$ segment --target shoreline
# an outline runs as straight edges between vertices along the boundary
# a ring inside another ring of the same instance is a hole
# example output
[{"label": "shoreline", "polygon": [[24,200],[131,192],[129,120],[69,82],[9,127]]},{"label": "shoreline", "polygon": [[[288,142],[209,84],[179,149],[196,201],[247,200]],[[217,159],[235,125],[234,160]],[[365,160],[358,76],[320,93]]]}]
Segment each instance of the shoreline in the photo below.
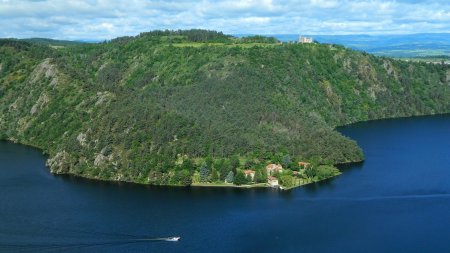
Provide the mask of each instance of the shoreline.
[{"label": "shoreline", "polygon": [[[359,161],[351,161],[333,164],[333,166],[337,167],[340,172],[339,174],[316,181],[310,181],[291,187],[285,188],[281,186],[275,187],[270,186],[266,183],[262,183],[249,185],[239,185],[220,183],[222,184],[206,183],[196,183],[189,185],[162,184],[160,185],[150,184],[146,182],[119,180],[110,179],[87,176],[88,175],[77,174],[69,172],[65,173],[60,173],[52,172],[45,162],[44,165],[52,175],[58,175],[74,177],[87,180],[114,183],[120,184],[121,183],[150,186],[173,187],[206,187],[221,188],[219,187],[248,189],[253,188],[277,188],[283,190],[289,190],[306,185],[313,183],[317,183],[323,181],[336,177],[344,173],[342,171],[342,166],[348,166],[353,164],[357,164],[366,161],[363,159]],[[435,114],[415,115],[383,118],[363,121],[359,121],[334,127],[335,130],[339,132],[338,128],[347,126],[353,124],[361,123],[365,122],[383,120],[390,120],[410,118],[427,117],[450,115],[450,113],[433,113]],[[20,145],[26,146],[40,150],[43,156],[48,160],[49,154],[43,149],[30,143],[23,143],[12,137],[0,139],[2,141]]]},{"label": "shoreline", "polygon": [[397,116],[387,117],[375,119],[369,119],[360,121],[356,121],[342,124],[334,126],[332,126],[334,130],[338,131],[339,133],[339,128],[348,126],[354,124],[369,122],[376,121],[387,121],[401,119],[411,119],[423,117],[430,117],[441,116],[450,115],[450,112],[434,112],[436,113],[424,114],[418,114],[403,116]]},{"label": "shoreline", "polygon": [[[236,188],[240,189],[263,188],[268,188],[282,190],[290,190],[307,185],[321,182],[337,177],[343,174],[342,170],[337,174],[317,181],[313,180],[304,180],[303,182],[291,187],[284,187],[281,185],[275,186],[271,186],[267,183],[258,183],[241,185],[237,185],[230,183],[193,183],[189,185],[165,184],[161,184],[159,185],[142,182],[134,181],[118,180],[99,178],[82,175],[71,173],[56,173],[51,171],[47,165],[45,165],[50,173],[55,176],[62,176],[71,177],[82,180],[86,180],[96,182],[101,182],[115,184],[126,184],[147,186],[158,187],[171,187],[184,188],[182,187],[191,188]],[[351,162],[347,164],[352,164]]]},{"label": "shoreline", "polygon": [[277,188],[269,186],[267,183],[259,183],[243,185],[238,185],[226,183],[194,183],[189,186],[190,187],[202,187],[221,188],[247,188],[245,189],[254,188]]},{"label": "shoreline", "polygon": [[243,189],[260,188],[264,188],[284,190],[290,190],[307,185],[327,180],[339,176],[343,174],[342,172],[334,176],[328,177],[317,181],[309,180],[300,184],[296,185],[292,187],[284,187],[281,185],[275,187],[270,185],[266,183],[259,183],[242,185],[238,185],[226,183],[193,183],[189,185],[163,184],[158,185],[154,184],[150,184],[145,182],[118,180],[99,178],[87,176],[71,173],[57,173],[53,172],[46,166],[51,175],[58,176],[72,177],[81,180],[86,180],[94,182],[99,182],[115,184],[124,184],[137,185],[157,187],[169,187],[184,188],[182,187],[191,188],[234,188]]}]

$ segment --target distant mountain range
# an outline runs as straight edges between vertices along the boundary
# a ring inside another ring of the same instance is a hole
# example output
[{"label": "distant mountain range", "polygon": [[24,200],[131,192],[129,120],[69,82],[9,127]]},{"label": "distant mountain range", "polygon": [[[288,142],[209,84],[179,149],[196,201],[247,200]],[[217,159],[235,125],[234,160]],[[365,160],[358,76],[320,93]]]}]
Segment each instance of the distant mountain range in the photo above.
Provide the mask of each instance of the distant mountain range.
[{"label": "distant mountain range", "polygon": [[[389,35],[304,35],[308,37],[312,37],[317,41],[321,43],[338,44],[357,50],[363,51],[377,55],[393,57],[404,57],[408,58],[419,57],[442,56],[450,56],[450,33],[432,33],[428,34]],[[297,41],[299,36],[298,34],[275,34],[266,36],[272,36],[283,42]],[[246,36],[248,35],[235,35],[238,37]]]}]

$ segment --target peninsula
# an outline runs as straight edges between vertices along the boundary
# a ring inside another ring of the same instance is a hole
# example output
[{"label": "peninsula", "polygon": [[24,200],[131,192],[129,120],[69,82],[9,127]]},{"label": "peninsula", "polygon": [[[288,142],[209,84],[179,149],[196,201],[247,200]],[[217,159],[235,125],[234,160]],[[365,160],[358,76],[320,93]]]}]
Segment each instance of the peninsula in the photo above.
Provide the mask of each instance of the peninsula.
[{"label": "peninsula", "polygon": [[0,139],[38,147],[48,155],[47,165],[53,173],[74,175],[89,178],[159,185],[227,186],[236,185],[241,187],[260,186],[290,188],[339,175],[336,164],[363,161],[363,153],[356,142],[335,131],[336,126],[377,119],[437,114],[450,112],[450,65],[421,62],[409,62],[376,56],[335,45],[315,43],[282,43],[274,38],[258,36],[236,38],[219,32],[202,30],[148,31],[134,37],[122,37],[100,43],[65,43],[61,40],[54,46],[51,40],[26,41],[13,39],[0,39]]}]

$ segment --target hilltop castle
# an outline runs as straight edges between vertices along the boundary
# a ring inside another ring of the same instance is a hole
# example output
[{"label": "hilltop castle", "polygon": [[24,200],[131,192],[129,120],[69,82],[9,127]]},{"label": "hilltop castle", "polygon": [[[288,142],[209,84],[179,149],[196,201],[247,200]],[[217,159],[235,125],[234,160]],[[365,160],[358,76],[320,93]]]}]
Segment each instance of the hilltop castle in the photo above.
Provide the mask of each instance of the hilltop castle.
[{"label": "hilltop castle", "polygon": [[307,38],[309,37],[300,36],[298,42],[301,43],[313,43],[313,38],[311,37]]}]

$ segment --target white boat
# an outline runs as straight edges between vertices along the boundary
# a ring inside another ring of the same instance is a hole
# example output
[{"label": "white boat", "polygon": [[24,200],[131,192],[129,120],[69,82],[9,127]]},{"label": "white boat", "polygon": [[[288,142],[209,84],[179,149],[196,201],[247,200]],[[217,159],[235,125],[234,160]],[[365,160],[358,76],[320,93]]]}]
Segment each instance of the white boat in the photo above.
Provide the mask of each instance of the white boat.
[{"label": "white boat", "polygon": [[169,237],[165,240],[168,241],[179,241],[180,237]]}]

